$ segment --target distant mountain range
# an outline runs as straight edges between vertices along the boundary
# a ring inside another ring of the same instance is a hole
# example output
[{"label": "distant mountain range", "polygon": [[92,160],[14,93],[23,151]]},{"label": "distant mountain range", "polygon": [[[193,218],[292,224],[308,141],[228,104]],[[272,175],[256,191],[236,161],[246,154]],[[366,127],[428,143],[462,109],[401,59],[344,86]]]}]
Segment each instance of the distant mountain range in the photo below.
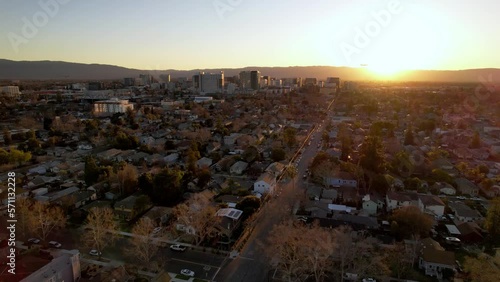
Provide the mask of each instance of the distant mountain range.
[{"label": "distant mountain range", "polygon": [[[224,71],[226,77],[238,75],[240,71],[249,70],[259,70],[261,74],[279,78],[292,77],[314,77],[322,80],[328,77],[339,77],[343,80],[381,80],[376,75],[365,68],[338,67],[322,66],[301,66],[279,67],[249,67],[233,69],[223,68],[218,69],[174,70],[139,70],[110,65],[73,63],[57,61],[16,61],[0,59],[0,80],[98,80],[121,79],[128,77],[137,77],[141,74],[152,74],[155,78],[162,74],[170,74],[172,78],[183,77],[189,77],[201,71],[210,72]],[[405,71],[395,76],[390,80],[408,81],[451,82],[489,82],[500,83],[500,69],[495,68],[487,69],[472,69],[452,71],[444,70],[423,70]]]}]

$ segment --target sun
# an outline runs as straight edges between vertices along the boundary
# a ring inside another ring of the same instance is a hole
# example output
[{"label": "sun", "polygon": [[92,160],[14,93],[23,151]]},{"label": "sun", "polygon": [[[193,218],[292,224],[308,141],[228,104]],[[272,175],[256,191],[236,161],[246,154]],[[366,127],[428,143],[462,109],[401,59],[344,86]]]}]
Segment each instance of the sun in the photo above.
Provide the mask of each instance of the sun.
[{"label": "sun", "polygon": [[405,70],[406,69],[402,66],[398,66],[397,64],[385,63],[387,64],[371,64],[367,65],[367,69],[371,72],[375,74],[377,76],[383,78],[390,78]]}]

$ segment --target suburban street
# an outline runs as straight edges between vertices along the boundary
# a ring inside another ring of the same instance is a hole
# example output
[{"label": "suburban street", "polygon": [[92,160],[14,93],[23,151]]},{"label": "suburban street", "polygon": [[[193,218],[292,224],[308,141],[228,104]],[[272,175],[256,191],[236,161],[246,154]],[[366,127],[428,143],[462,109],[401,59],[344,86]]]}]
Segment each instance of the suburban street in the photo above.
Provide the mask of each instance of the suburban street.
[{"label": "suburban street", "polygon": [[312,139],[310,146],[306,139],[304,152],[299,156],[299,160],[297,167],[297,176],[293,179],[278,184],[277,192],[279,196],[273,199],[263,207],[258,218],[255,223],[255,227],[247,243],[238,257],[232,260],[228,259],[227,263],[213,280],[216,281],[235,281],[242,282],[267,281],[273,274],[274,270],[270,267],[268,255],[265,250],[267,237],[274,225],[279,223],[286,215],[291,215],[294,206],[297,202],[304,194],[306,185],[302,179],[303,174],[305,173],[309,163],[314,157],[319,150],[318,145],[321,141],[321,136],[325,123],[323,122],[315,128],[310,140]]}]

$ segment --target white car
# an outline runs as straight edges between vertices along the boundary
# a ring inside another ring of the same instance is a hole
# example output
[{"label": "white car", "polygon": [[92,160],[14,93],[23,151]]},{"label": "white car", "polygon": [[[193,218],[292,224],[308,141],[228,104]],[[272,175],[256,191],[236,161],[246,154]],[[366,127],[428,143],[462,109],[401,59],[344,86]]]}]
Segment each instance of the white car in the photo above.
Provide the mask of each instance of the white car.
[{"label": "white car", "polygon": [[37,244],[40,243],[40,240],[36,238],[29,238],[27,241],[33,244]]},{"label": "white car", "polygon": [[48,243],[51,247],[60,248],[62,245],[61,244],[55,241],[51,241]]},{"label": "white car", "polygon": [[162,229],[162,227],[157,227],[153,229],[152,234],[156,234],[160,232]]},{"label": "white car", "polygon": [[174,244],[176,245],[172,245],[171,244],[170,249],[174,251],[178,251],[182,252],[186,250],[186,247],[178,244]]},{"label": "white car", "polygon": [[92,249],[89,253],[90,255],[95,256],[100,256],[102,253],[94,249]]},{"label": "white car", "polygon": [[194,277],[195,274],[194,271],[192,271],[188,269],[182,269],[181,272],[181,274],[192,277]]},{"label": "white car", "polygon": [[377,281],[373,278],[366,278],[362,279],[362,282],[375,282]]}]

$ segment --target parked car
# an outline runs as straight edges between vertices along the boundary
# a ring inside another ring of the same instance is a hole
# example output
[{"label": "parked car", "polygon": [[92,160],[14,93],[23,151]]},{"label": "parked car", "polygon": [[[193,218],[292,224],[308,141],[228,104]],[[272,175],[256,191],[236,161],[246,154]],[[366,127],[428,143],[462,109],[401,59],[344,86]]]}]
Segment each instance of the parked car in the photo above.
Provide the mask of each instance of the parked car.
[{"label": "parked car", "polygon": [[40,243],[40,240],[36,238],[29,238],[27,241],[33,244],[37,244]]},{"label": "parked car", "polygon": [[154,230],[152,232],[152,234],[156,234],[160,232],[162,229],[162,227],[158,227],[154,228]]},{"label": "parked car", "polygon": [[186,247],[178,244],[173,244],[175,245],[171,245],[170,248],[170,249],[174,251],[178,251],[182,252],[186,250]]},{"label": "parked car", "polygon": [[88,253],[93,256],[98,256],[102,255],[102,253],[94,249],[93,249]]},{"label": "parked car", "polygon": [[192,277],[194,277],[195,274],[194,271],[187,269],[182,269],[181,272],[181,274]]},{"label": "parked car", "polygon": [[62,245],[59,243],[55,241],[50,241],[49,244],[49,246],[57,248],[60,248]]},{"label": "parked car", "polygon": [[377,281],[373,278],[366,278],[362,279],[362,282],[375,282]]}]

